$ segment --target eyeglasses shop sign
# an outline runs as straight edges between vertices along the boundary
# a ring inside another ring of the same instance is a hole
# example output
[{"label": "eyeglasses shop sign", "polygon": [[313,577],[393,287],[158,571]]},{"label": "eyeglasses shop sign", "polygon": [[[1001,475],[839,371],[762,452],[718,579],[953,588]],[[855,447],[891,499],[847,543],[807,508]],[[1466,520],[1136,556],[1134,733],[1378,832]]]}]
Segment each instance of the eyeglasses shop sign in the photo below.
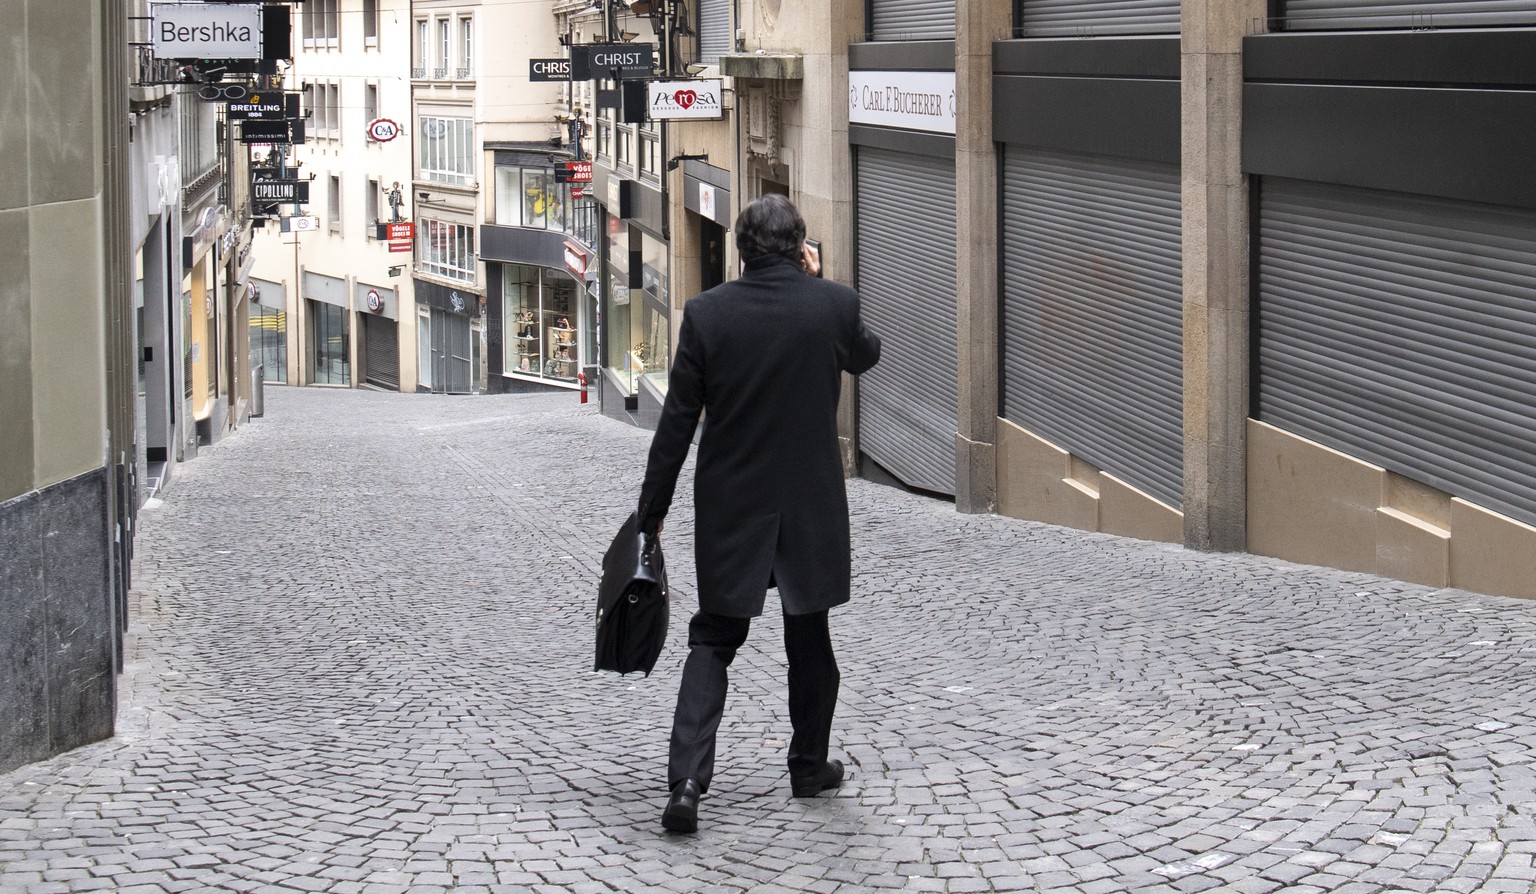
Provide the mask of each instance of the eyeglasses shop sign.
[{"label": "eyeglasses shop sign", "polygon": [[699,119],[719,119],[723,117],[722,82],[719,78],[681,81],[653,81],[648,84],[649,117],[654,120]]},{"label": "eyeglasses shop sign", "polygon": [[957,108],[956,80],[953,72],[918,71],[850,71],[849,116],[850,123],[950,134],[956,134]]},{"label": "eyeglasses shop sign", "polygon": [[261,4],[199,3],[157,3],[152,6],[154,55],[161,59],[262,59],[262,8]]}]

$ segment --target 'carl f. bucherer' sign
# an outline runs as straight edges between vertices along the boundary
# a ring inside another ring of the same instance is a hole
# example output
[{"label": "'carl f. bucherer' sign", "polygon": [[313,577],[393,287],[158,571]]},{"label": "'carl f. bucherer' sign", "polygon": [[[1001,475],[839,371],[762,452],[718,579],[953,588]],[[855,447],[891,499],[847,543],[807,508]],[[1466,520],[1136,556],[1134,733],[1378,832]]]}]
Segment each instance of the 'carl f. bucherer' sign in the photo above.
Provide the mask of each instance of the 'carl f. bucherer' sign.
[{"label": "'carl f. bucherer' sign", "polygon": [[152,42],[155,56],[161,59],[260,59],[262,55],[262,5],[255,3],[157,3],[152,6],[153,28]]},{"label": "'carl f. bucherer' sign", "polygon": [[850,71],[849,110],[849,123],[932,132],[952,135],[956,133],[957,107],[956,82],[954,72],[912,71],[860,71]]}]

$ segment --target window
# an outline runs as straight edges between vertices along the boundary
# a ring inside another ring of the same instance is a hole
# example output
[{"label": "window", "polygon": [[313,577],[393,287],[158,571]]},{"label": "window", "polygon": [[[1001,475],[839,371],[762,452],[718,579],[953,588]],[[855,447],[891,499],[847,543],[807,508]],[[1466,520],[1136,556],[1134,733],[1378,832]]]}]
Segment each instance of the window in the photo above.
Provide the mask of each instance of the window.
[{"label": "window", "polygon": [[428,23],[426,19],[418,19],[416,23],[416,33],[415,52],[416,64],[411,74],[415,78],[425,78],[429,62],[429,56]]},{"label": "window", "polygon": [[375,226],[380,220],[380,202],[381,188],[378,180],[370,178],[366,180],[365,193],[366,197],[365,204],[365,222],[367,229],[366,235],[369,240],[376,237]]},{"label": "window", "polygon": [[659,135],[653,127],[642,127],[639,132],[639,171],[648,179],[656,180],[660,178],[659,157]]},{"label": "window", "polygon": [[614,131],[614,124],[612,119],[608,114],[600,112],[596,120],[596,153],[597,157],[606,161],[612,159],[613,155]]},{"label": "window", "polygon": [[330,233],[340,234],[342,225],[340,176],[332,174],[329,179],[328,202],[328,220]]},{"label": "window", "polygon": [[370,83],[365,85],[365,99],[364,112],[367,123],[379,118],[378,109],[378,85]]},{"label": "window", "polygon": [[622,168],[632,168],[634,164],[634,129],[632,125],[619,124],[616,129],[615,144],[615,158],[616,166]]},{"label": "window", "polygon": [[420,222],[419,269],[424,272],[450,279],[471,283],[475,281],[475,261],[473,227],[433,220],[425,219]]},{"label": "window", "polygon": [[421,178],[435,182],[455,184],[472,184],[475,178],[473,121],[466,118],[452,118],[422,115],[419,119],[418,136],[420,148],[419,162]]},{"label": "window", "polygon": [[377,0],[363,0],[363,9],[362,13],[364,41],[365,47],[377,47],[378,41],[378,17]]},{"label": "window", "polygon": [[339,138],[341,129],[341,111],[340,84],[328,84],[327,89],[327,99],[329,106],[328,118],[329,128],[329,136],[334,139]]},{"label": "window", "polygon": [[439,79],[447,77],[450,58],[450,27],[448,18],[438,18],[437,23],[438,32],[437,55],[433,69],[432,77]]},{"label": "window", "polygon": [[459,21],[460,33],[460,67],[457,73],[457,78],[464,79],[471,77],[473,66],[473,17],[461,17]]},{"label": "window", "polygon": [[573,188],[582,184],[555,183],[553,168],[505,166],[498,166],[495,171],[495,220],[499,225],[553,230],[580,236],[588,245],[595,236],[590,231],[596,204],[590,200],[575,200],[572,196]]}]

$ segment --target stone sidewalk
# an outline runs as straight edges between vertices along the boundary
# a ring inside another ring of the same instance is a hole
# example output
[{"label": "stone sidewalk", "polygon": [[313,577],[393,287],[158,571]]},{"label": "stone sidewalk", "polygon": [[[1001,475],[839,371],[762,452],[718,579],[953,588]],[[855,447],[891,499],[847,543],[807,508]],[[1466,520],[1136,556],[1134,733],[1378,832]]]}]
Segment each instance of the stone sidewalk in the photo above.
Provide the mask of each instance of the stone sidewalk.
[{"label": "stone sidewalk", "polygon": [[591,609],[600,554],[637,493],[649,434],[600,417],[570,396],[449,397],[269,388],[265,416],[182,468],[162,503],[142,512],[129,658],[116,739],[0,776],[0,892],[175,891],[864,892],[1523,892],[1536,888],[1536,605],[1240,556],[1214,555],[999,518],[957,515],[950,504],[850,481],[855,537],[855,601],[832,616],[844,681],[834,741],[853,773],[839,793],[808,801],[788,797],[782,648],[777,618],[764,618],[735,666],[717,776],[693,838],[660,830],[666,733],[692,604],[690,490],[683,486],[665,538],[677,593],[670,645],[651,678],[591,673]]}]

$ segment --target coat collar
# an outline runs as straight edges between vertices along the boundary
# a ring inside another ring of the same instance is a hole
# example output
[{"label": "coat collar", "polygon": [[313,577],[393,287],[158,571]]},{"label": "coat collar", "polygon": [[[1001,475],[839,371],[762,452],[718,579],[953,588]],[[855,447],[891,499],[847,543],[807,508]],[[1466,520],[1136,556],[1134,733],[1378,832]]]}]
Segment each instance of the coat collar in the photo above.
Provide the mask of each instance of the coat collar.
[{"label": "coat collar", "polygon": [[781,254],[768,254],[744,261],[744,269],[750,272],[771,270],[780,266],[800,271],[799,265],[791,259]]}]

